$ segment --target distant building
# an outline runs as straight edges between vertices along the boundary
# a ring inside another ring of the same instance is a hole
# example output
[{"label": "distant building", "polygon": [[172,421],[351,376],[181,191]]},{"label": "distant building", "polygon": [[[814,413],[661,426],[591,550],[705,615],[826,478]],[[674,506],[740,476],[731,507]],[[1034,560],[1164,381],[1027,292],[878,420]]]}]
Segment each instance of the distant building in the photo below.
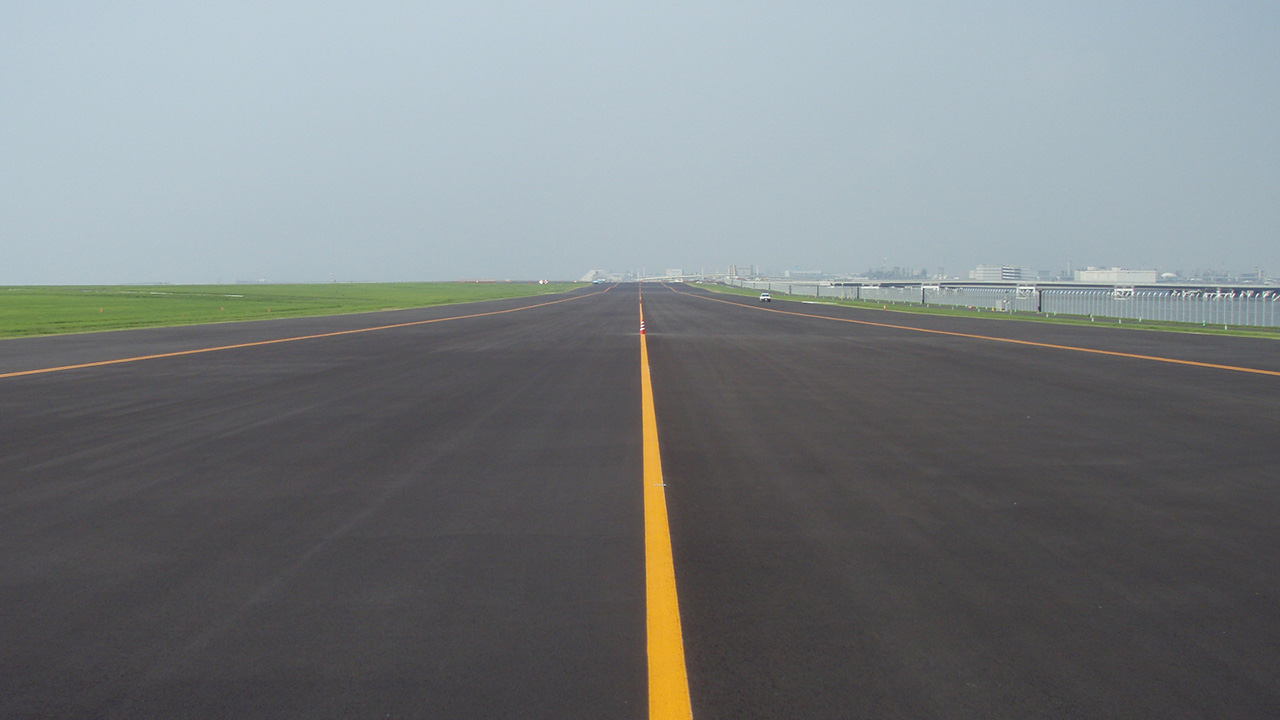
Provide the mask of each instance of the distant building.
[{"label": "distant building", "polygon": [[1074,276],[1075,282],[1107,284],[1151,284],[1157,282],[1158,274],[1157,270],[1131,270],[1114,267],[1110,269],[1103,269],[1091,267],[1083,270],[1076,270]]},{"label": "distant building", "polygon": [[1030,268],[1009,266],[980,266],[969,273],[969,279],[977,281],[1033,281],[1038,279],[1038,273]]},{"label": "distant building", "polygon": [[683,278],[684,273],[683,269],[679,268],[668,268],[666,271],[666,278],[676,280]]},{"label": "distant building", "polygon": [[791,279],[798,279],[815,280],[822,279],[824,275],[823,271],[811,270],[785,270],[784,277]]}]

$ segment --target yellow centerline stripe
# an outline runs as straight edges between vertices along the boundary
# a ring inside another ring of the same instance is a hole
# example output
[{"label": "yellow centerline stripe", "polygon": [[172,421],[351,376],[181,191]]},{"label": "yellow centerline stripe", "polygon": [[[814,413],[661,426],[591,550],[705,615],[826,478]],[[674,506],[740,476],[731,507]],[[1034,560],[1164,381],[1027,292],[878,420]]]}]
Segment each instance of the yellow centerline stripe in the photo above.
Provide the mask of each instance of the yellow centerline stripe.
[{"label": "yellow centerline stripe", "polygon": [[678,294],[750,309],[802,317],[911,331],[932,334],[1008,343],[1021,345],[1167,363],[1280,377],[1280,371],[1270,370],[1130,353],[1039,342],[915,327],[846,318],[841,318],[762,307],[710,297],[693,293],[677,291],[673,288],[668,288]]},{"label": "yellow centerline stripe", "polygon": [[537,304],[502,310],[388,325],[269,340],[164,353],[21,371],[0,373],[0,379],[104,366],[148,360],[166,358],[283,343],[392,329],[450,321],[497,315],[543,307],[586,297],[602,293],[590,293]]},{"label": "yellow centerline stripe", "polygon": [[[692,714],[685,660],[669,524],[647,349],[647,335],[640,334],[641,362],[646,578],[647,639],[649,690],[649,716],[651,720],[691,720]],[[640,321],[644,323],[643,304],[640,305]]]}]

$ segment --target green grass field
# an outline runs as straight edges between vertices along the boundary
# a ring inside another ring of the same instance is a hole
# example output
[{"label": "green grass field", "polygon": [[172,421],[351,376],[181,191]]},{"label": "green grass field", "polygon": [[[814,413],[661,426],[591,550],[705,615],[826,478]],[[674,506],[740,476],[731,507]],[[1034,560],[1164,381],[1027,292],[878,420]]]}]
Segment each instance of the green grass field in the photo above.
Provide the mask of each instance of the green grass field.
[{"label": "green grass field", "polygon": [[[1178,332],[1280,339],[1280,329],[1274,328],[1233,326],[1225,329],[1221,325],[1209,326],[1183,323],[1127,320],[1097,317],[1094,321],[1086,317],[1056,315],[1048,316],[1034,313],[1020,312],[1009,313],[990,310],[972,310],[965,308],[873,301],[842,300],[830,298],[819,299],[803,296],[791,295],[774,290],[769,292],[775,299],[799,302],[809,301],[835,305],[922,314],[964,317],[978,317],[987,319],[1036,322],[1071,325]],[[700,286],[712,291],[758,298],[762,291],[708,283]]]},{"label": "green grass field", "polygon": [[539,285],[535,283],[440,283],[297,284],[265,285],[155,286],[40,286],[0,287],[0,338],[289,317],[341,314],[428,306],[565,292],[581,285],[573,283]]}]

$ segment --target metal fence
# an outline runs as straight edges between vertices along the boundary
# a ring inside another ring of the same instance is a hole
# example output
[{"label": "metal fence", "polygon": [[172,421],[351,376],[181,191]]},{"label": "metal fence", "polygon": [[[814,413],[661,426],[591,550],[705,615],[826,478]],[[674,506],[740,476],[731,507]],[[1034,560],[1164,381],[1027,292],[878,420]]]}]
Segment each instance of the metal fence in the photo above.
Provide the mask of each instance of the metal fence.
[{"label": "metal fence", "polygon": [[1189,323],[1207,325],[1261,326],[1270,327],[1280,326],[1280,291],[1260,290],[1207,291],[1178,289],[1156,290],[1118,288],[1113,290],[1097,289],[1039,289],[1042,298],[1041,313]]},{"label": "metal fence", "polygon": [[931,305],[1041,314],[1214,325],[1280,327],[1280,289],[1245,289],[1213,290],[1178,288],[1160,289],[1108,288],[1040,288],[1032,285],[1012,287],[981,287],[921,284],[917,285],[898,285],[854,284],[836,285],[807,282],[733,280],[732,285],[806,297]]}]

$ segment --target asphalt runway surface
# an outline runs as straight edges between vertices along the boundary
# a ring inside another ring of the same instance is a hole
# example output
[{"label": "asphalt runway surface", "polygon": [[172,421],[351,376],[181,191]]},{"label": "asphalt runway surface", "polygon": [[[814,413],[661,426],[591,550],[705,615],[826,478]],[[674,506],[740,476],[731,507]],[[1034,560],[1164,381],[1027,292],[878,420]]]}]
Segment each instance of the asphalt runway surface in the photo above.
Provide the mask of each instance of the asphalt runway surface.
[{"label": "asphalt runway surface", "polygon": [[[646,718],[644,541],[637,286],[551,297],[367,315],[0,341],[0,374],[334,332],[345,334],[0,379],[0,718],[305,717]],[[689,286],[645,286],[644,313],[694,718],[1280,717],[1280,376],[1079,351],[1075,348],[1280,371],[1280,345],[1270,341],[944,318],[728,297]]]}]

